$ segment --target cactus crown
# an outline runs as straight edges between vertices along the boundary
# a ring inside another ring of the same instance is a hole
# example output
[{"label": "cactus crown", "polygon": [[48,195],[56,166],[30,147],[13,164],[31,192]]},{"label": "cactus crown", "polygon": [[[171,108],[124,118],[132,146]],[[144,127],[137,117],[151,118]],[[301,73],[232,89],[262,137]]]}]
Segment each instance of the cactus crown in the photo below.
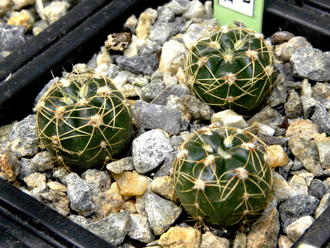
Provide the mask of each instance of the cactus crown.
[{"label": "cactus crown", "polygon": [[129,106],[123,95],[115,86],[109,78],[86,73],[81,74],[73,72],[66,78],[52,84],[48,90],[38,102],[35,107],[37,123],[37,135],[52,157],[73,170],[79,170],[98,167],[108,160],[122,151],[130,141],[133,129],[132,119]]},{"label": "cactus crown", "polygon": [[232,109],[236,112],[245,115],[249,115],[263,104],[269,95],[275,79],[276,73],[274,67],[274,55],[260,33],[243,27],[231,27],[223,26],[218,28],[214,28],[210,30],[193,45],[186,61],[186,72],[189,86],[199,99],[210,105],[217,111],[224,109]]},{"label": "cactus crown", "polygon": [[183,207],[193,218],[205,224],[217,227],[230,227],[235,225],[248,223],[256,219],[262,211],[266,201],[269,192],[272,186],[272,172],[269,163],[269,159],[265,152],[265,145],[255,136],[247,131],[239,130],[234,128],[214,127],[198,131],[190,136],[182,145],[173,164],[173,174],[175,190]]}]

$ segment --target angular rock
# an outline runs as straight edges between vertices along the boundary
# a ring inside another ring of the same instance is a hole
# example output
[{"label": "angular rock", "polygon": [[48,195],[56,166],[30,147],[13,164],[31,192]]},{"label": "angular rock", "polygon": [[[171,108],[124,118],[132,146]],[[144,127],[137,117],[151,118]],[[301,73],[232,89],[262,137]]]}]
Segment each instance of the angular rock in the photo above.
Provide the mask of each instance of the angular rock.
[{"label": "angular rock", "polygon": [[67,194],[69,198],[71,208],[79,213],[84,216],[88,216],[94,212],[95,205],[94,204],[91,199],[91,193],[87,183],[82,179],[75,173],[71,173],[66,176],[67,190]]},{"label": "angular rock", "polygon": [[31,114],[19,122],[14,124],[13,128],[11,131],[9,139],[11,143],[10,147],[11,149],[18,158],[30,156],[34,156],[37,152],[38,150],[38,146],[36,138],[35,117],[36,116]]},{"label": "angular rock", "polygon": [[112,176],[118,184],[118,185],[120,189],[120,193],[124,196],[129,196],[127,197],[135,196],[139,196],[144,194],[148,187],[148,177],[144,176],[140,174],[135,171],[131,172],[130,171],[126,171],[120,174],[112,174]]},{"label": "angular rock", "polygon": [[307,195],[297,195],[289,199],[282,204],[280,205],[279,210],[281,221],[282,230],[285,232],[287,227],[292,223],[300,218],[304,216],[312,216],[317,208],[319,203],[319,200],[313,196]]},{"label": "angular rock", "polygon": [[49,180],[47,183],[47,187],[48,186],[50,190],[63,192],[67,192],[67,186],[59,182]]},{"label": "angular rock", "polygon": [[293,246],[291,245],[295,244],[285,235],[279,235],[278,242],[278,247],[281,248],[289,248]]},{"label": "angular rock", "polygon": [[151,192],[152,191],[160,195],[163,197],[172,201],[175,202],[178,198],[175,192],[174,187],[173,179],[169,176],[164,176],[162,177],[158,177],[154,179],[150,185]]},{"label": "angular rock", "polygon": [[235,236],[235,238],[233,244],[233,248],[242,248],[246,247],[246,235],[244,233],[240,232]]},{"label": "angular rock", "polygon": [[103,192],[98,195],[93,195],[92,200],[95,205],[95,212],[97,219],[101,219],[109,215],[109,214],[118,213],[121,209],[124,204],[123,196],[120,194],[120,190],[117,183],[113,182],[107,191]]},{"label": "angular rock", "polygon": [[65,216],[66,216],[70,213],[69,202],[68,196],[63,192],[52,190],[48,191],[50,192],[42,193],[40,195],[40,201],[52,209]]},{"label": "angular rock", "polygon": [[169,96],[171,95],[175,95],[181,98],[186,95],[190,95],[191,93],[189,89],[186,86],[182,85],[173,85],[169,87],[168,87],[159,94],[151,103],[155,104],[156,105],[166,105]]},{"label": "angular rock", "polygon": [[161,82],[157,83],[152,82],[148,84],[147,84],[141,88],[140,97],[140,99],[146,101],[146,102],[150,102],[160,94],[166,89],[166,85],[165,84]]},{"label": "angular rock", "polygon": [[30,164],[31,168],[36,171],[46,171],[54,168],[54,163],[51,158],[50,154],[46,151],[40,153],[38,153],[31,159]]},{"label": "angular rock", "polygon": [[280,228],[279,214],[276,208],[273,208],[269,213],[265,214],[262,215],[262,216],[253,227],[249,233],[246,238],[246,246],[247,248],[268,247],[273,247],[275,248],[277,243],[277,238]]},{"label": "angular rock", "polygon": [[211,124],[214,123],[218,122],[222,125],[220,126],[233,127],[234,127],[243,129],[247,127],[247,124],[243,117],[237,114],[232,110],[223,110],[212,115],[211,120]]},{"label": "angular rock", "polygon": [[32,14],[27,10],[24,9],[20,11],[15,11],[11,12],[10,17],[7,21],[7,24],[15,26],[23,26],[29,31],[33,28],[35,21],[35,20]]},{"label": "angular rock", "polygon": [[0,52],[7,51],[13,51],[20,46],[24,44],[26,40],[25,36],[26,28],[22,26],[18,26],[18,27],[10,25],[4,23],[0,23]]},{"label": "angular rock", "polygon": [[309,48],[301,47],[296,50],[295,54],[291,58],[291,63],[293,68],[293,72],[296,76],[304,78],[308,78],[314,81],[330,81],[330,71],[328,70],[330,63],[329,55],[316,48]]},{"label": "angular rock", "polygon": [[284,62],[289,61],[299,48],[311,49],[313,48],[311,44],[308,42],[306,38],[300,36],[296,36],[296,37],[291,38],[288,42],[284,43],[279,46],[277,46],[275,53],[278,59],[279,59]]},{"label": "angular rock", "polygon": [[154,73],[157,69],[159,65],[159,62],[157,56],[153,54],[148,54],[150,55],[139,55],[131,57],[121,56],[118,57],[115,62],[118,66],[119,67],[137,74],[143,74],[150,75]]},{"label": "angular rock", "polygon": [[314,140],[310,140],[306,138],[302,137],[297,136],[299,135],[294,135],[289,139],[288,144],[293,153],[299,161],[303,164],[306,169],[307,170],[313,173],[317,176],[319,176],[323,174],[323,170],[320,163],[319,162],[319,158],[317,148],[315,143]]},{"label": "angular rock", "polygon": [[19,174],[21,169],[21,164],[20,162],[14,154],[14,153],[10,151],[0,150],[0,178],[1,178],[10,182],[14,182]]},{"label": "angular rock", "polygon": [[179,67],[184,68],[184,62],[185,64],[187,50],[183,44],[175,40],[170,40],[166,42],[165,42],[162,48],[162,52],[159,66],[160,70],[164,73],[168,72],[172,73],[176,73]]},{"label": "angular rock", "polygon": [[201,240],[201,232],[198,230],[192,227],[182,227],[178,226],[176,227],[171,227],[166,233],[162,234],[158,242],[158,244],[162,247],[171,247],[176,248],[174,247],[198,248],[200,244]]},{"label": "angular rock", "polygon": [[326,108],[321,104],[317,103],[315,106],[314,113],[311,118],[312,121],[316,124],[317,124],[319,129],[320,133],[324,132],[330,135],[330,116]]},{"label": "angular rock", "polygon": [[295,175],[290,179],[289,184],[294,192],[295,192],[299,195],[300,194],[308,194],[308,187],[306,182],[305,179],[298,174],[299,175]]},{"label": "angular rock", "polygon": [[214,114],[214,112],[211,108],[211,107],[194,96],[190,95],[186,95],[182,97],[182,101],[183,105],[187,108],[188,112],[194,119],[199,120],[210,120],[212,115]]},{"label": "angular rock", "polygon": [[269,106],[267,106],[250,118],[247,122],[249,125],[255,121],[268,125],[273,128],[275,129],[278,127],[276,126],[283,123],[284,117],[277,111]]},{"label": "angular rock", "polygon": [[317,103],[317,102],[314,98],[307,96],[302,96],[300,97],[303,111],[303,115],[305,119],[309,119],[312,115],[314,110],[314,108]]},{"label": "angular rock", "polygon": [[49,5],[44,8],[43,13],[47,22],[50,24],[54,23],[56,21],[67,13],[70,7],[70,5],[68,2],[64,1],[52,1]]},{"label": "angular rock", "polygon": [[96,169],[89,169],[82,173],[81,178],[86,181],[92,196],[94,195],[98,195],[103,192],[107,191],[110,187],[111,181],[110,176],[107,172],[103,171],[100,171]]},{"label": "angular rock", "polygon": [[148,243],[154,241],[155,237],[152,232],[150,228],[150,226],[147,217],[139,214],[130,214],[131,222],[131,228],[128,234],[132,239],[137,240],[144,243]]},{"label": "angular rock", "polygon": [[295,90],[291,90],[291,91],[289,94],[289,96],[286,103],[284,105],[285,111],[287,118],[291,119],[298,118],[302,113],[302,107],[299,95],[298,94]]},{"label": "angular rock", "polygon": [[318,101],[328,109],[330,108],[330,87],[329,83],[323,83],[317,82],[312,88],[312,97],[317,101]]},{"label": "angular rock", "polygon": [[319,199],[321,199],[327,192],[326,186],[323,183],[320,179],[314,179],[311,184],[308,191],[308,194],[313,196]]},{"label": "angular rock", "polygon": [[221,237],[216,236],[209,231],[206,231],[202,236],[202,240],[200,246],[200,248],[220,247],[224,248],[228,248],[230,247],[230,243],[228,239]]},{"label": "angular rock", "polygon": [[132,157],[127,157],[111,162],[106,166],[107,170],[116,174],[119,174],[125,171],[130,171],[134,169],[134,166]]},{"label": "angular rock", "polygon": [[172,0],[163,6],[169,9],[176,15],[182,15],[188,8],[190,1],[188,0]]},{"label": "angular rock", "polygon": [[314,223],[314,218],[310,216],[303,216],[289,225],[286,229],[287,236],[289,237],[291,241],[296,242],[301,235]]},{"label": "angular rock", "polygon": [[286,103],[287,98],[288,94],[288,90],[284,82],[284,75],[282,74],[283,75],[282,78],[283,78],[281,82],[277,83],[274,87],[271,93],[269,100],[268,100],[270,108],[271,107],[273,107]]},{"label": "angular rock", "polygon": [[270,145],[272,146],[268,146],[266,149],[267,154],[270,160],[270,163],[273,168],[282,166],[286,165],[289,161],[288,157],[282,146],[278,145]]},{"label": "angular rock", "polygon": [[127,235],[131,228],[131,224],[130,213],[127,211],[121,211],[123,212],[111,214],[108,216],[99,221],[92,223],[88,224],[86,227],[87,229],[105,240],[111,243],[115,246],[122,244],[126,236]]},{"label": "angular rock", "polygon": [[294,135],[298,135],[299,137],[303,137],[309,139],[313,139],[316,134],[318,134],[318,126],[309,120],[302,119],[298,119],[290,124],[286,132],[285,137],[288,138],[292,137]]},{"label": "angular rock", "polygon": [[159,166],[163,162],[166,157],[173,149],[170,144],[170,140],[168,136],[163,131],[159,130],[151,130],[141,135],[137,138],[133,140],[132,149],[132,154],[134,166],[137,172],[144,174],[153,170]]},{"label": "angular rock", "polygon": [[151,104],[140,100],[137,100],[134,105],[132,109],[133,115],[136,123],[140,128],[147,129],[162,129],[168,133],[174,135],[179,133],[182,121],[180,112],[167,106]]},{"label": "angular rock", "polygon": [[172,225],[182,212],[182,209],[177,206],[172,202],[163,198],[152,192],[148,192],[148,193],[145,199],[145,210],[148,216],[149,223],[152,230],[155,235],[160,235],[168,229]]},{"label": "angular rock", "polygon": [[316,210],[315,213],[315,219],[316,219],[329,207],[330,201],[330,193],[326,193],[321,199],[319,205]]}]

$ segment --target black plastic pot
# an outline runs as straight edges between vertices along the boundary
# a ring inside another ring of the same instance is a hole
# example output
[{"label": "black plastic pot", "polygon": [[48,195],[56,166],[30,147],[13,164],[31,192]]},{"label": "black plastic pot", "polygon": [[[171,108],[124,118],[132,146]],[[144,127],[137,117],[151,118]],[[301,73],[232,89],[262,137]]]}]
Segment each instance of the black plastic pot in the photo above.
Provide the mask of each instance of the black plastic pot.
[{"label": "black plastic pot", "polygon": [[[133,14],[137,16],[148,7],[156,8],[170,0],[111,0],[84,0],[60,20],[13,52],[0,63],[0,126],[22,119],[32,112],[35,97],[49,80],[53,78],[52,73],[57,76],[64,70],[70,71],[73,64],[80,62],[87,62],[105,41],[108,34],[121,31],[124,23],[129,16]],[[0,247],[113,247],[109,243],[76,224],[4,181],[0,179]],[[265,0],[264,29],[264,34],[268,36],[281,29],[306,37],[314,46],[324,50],[329,50],[330,26],[329,19],[330,1]],[[327,209],[296,243],[293,247],[299,247],[299,244],[305,243],[319,247],[329,247],[330,227],[330,209]]]}]

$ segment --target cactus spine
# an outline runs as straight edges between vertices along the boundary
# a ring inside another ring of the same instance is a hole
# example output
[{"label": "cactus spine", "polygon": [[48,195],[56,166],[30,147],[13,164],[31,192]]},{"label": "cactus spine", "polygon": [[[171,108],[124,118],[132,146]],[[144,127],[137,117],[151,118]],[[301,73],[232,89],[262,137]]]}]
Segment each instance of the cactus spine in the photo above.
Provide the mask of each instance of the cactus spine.
[{"label": "cactus spine", "polygon": [[217,111],[225,109],[231,109],[240,114],[245,115],[249,115],[257,109],[261,107],[269,95],[276,76],[274,65],[274,57],[272,52],[262,36],[254,31],[243,27],[232,27],[222,26],[222,27],[211,29],[193,45],[188,55],[186,62],[186,73],[188,80],[188,84],[197,97],[214,108]]},{"label": "cactus spine", "polygon": [[216,227],[229,227],[250,222],[258,218],[264,207],[269,192],[272,186],[272,171],[269,163],[269,159],[265,152],[265,145],[255,136],[247,131],[235,129],[235,128],[214,127],[212,128],[206,128],[193,134],[182,144],[172,167],[173,171],[174,185],[177,194],[183,207],[193,219],[208,225]]},{"label": "cactus spine", "polygon": [[101,167],[104,163],[120,153],[126,147],[130,141],[133,129],[132,119],[129,106],[123,95],[116,87],[109,78],[86,73],[79,74],[74,71],[66,78],[52,84],[48,90],[38,102],[35,107],[37,124],[38,137],[53,158],[72,170],[80,170],[98,167]]}]

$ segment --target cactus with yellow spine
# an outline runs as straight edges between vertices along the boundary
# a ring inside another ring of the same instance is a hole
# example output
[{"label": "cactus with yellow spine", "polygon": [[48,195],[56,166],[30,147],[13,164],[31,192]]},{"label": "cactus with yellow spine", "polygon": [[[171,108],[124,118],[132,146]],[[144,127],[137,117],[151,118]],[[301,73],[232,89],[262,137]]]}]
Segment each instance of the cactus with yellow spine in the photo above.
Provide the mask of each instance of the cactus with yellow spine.
[{"label": "cactus with yellow spine", "polygon": [[187,58],[185,68],[189,86],[198,98],[211,106],[217,111],[225,109],[231,109],[240,114],[245,115],[250,115],[264,104],[269,95],[275,80],[276,74],[274,66],[274,55],[261,34],[244,27],[229,26],[223,26],[211,29],[194,44],[190,50]]},{"label": "cactus with yellow spine", "polygon": [[132,118],[129,106],[123,95],[116,87],[110,78],[86,73],[77,73],[74,70],[66,79],[62,79],[52,84],[48,90],[37,103],[34,109],[36,113],[37,128],[38,138],[53,158],[72,170],[81,170],[100,167],[106,162],[123,151],[129,143],[132,135],[133,129]]},{"label": "cactus with yellow spine", "polygon": [[229,227],[249,223],[257,219],[262,212],[272,185],[272,171],[268,157],[265,151],[265,145],[256,136],[245,130],[241,130],[233,128],[217,127],[213,127],[200,130],[191,135],[181,146],[172,167],[173,173],[174,187],[182,205],[189,215],[195,220],[204,224],[216,227]]}]

